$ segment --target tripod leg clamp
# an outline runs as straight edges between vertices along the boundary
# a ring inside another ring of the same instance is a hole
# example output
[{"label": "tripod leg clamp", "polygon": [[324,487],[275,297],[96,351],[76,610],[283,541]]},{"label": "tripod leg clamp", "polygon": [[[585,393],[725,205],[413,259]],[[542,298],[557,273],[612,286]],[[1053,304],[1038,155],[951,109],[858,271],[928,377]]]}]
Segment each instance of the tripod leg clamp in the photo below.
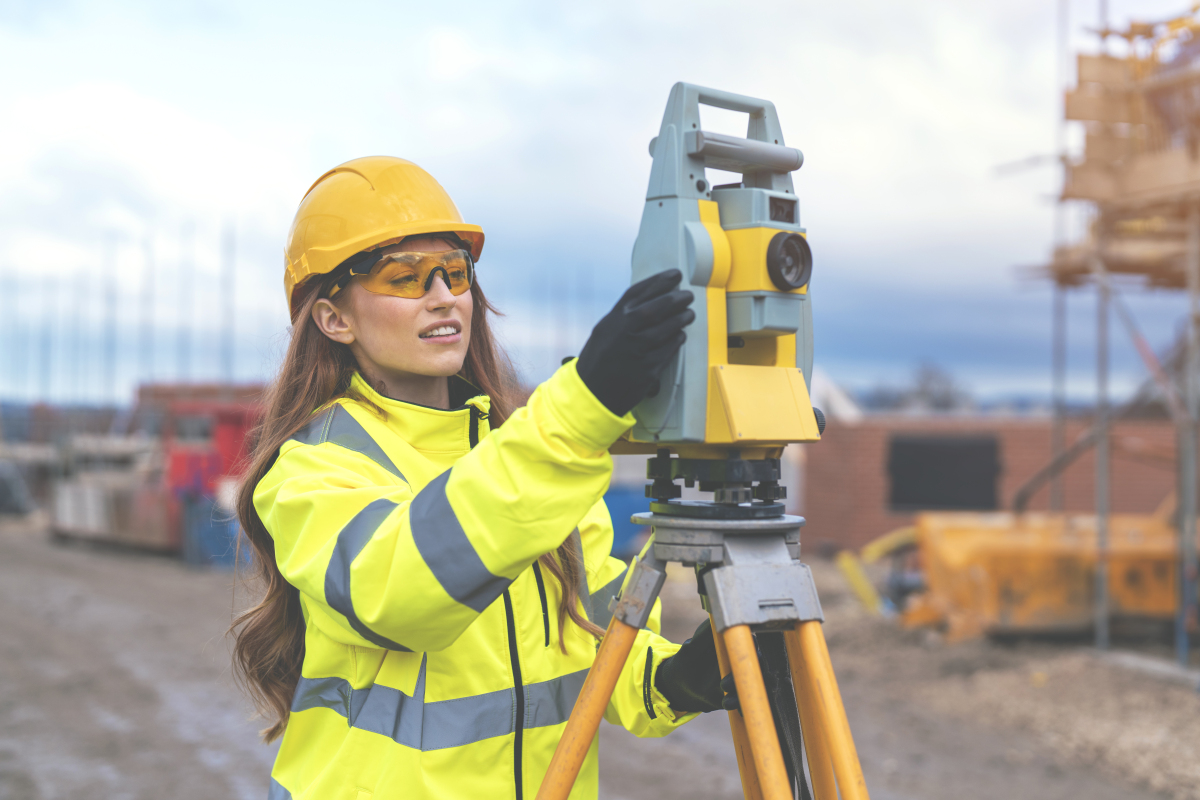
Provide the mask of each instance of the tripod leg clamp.
[{"label": "tripod leg clamp", "polygon": [[716,568],[704,573],[704,583],[712,611],[715,628],[719,631],[741,624],[779,628],[790,627],[792,623],[816,620],[823,622],[823,614],[809,566],[794,560],[790,563],[744,564]]},{"label": "tripod leg clamp", "polygon": [[631,565],[619,594],[610,603],[609,608],[613,617],[628,625],[639,629],[645,627],[666,577],[665,564],[653,558],[636,557]]}]

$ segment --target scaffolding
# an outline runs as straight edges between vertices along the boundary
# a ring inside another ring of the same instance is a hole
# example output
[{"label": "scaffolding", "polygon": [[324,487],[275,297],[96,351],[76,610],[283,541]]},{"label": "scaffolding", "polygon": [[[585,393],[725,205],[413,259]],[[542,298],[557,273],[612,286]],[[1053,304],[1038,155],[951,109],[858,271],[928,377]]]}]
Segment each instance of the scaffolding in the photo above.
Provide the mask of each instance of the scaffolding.
[{"label": "scaffolding", "polygon": [[[1184,15],[1159,22],[1133,22],[1123,29],[1111,29],[1103,18],[1097,31],[1099,53],[1077,54],[1077,82],[1064,96],[1064,119],[1084,126],[1084,146],[1081,158],[1062,157],[1064,179],[1060,202],[1084,202],[1093,211],[1087,235],[1081,241],[1057,246],[1043,274],[1054,282],[1053,366],[1054,424],[1052,440],[1055,461],[1065,454],[1066,293],[1072,288],[1091,286],[1097,290],[1097,396],[1095,430],[1098,559],[1095,581],[1096,646],[1106,648],[1109,642],[1108,551],[1110,445],[1109,440],[1108,329],[1114,302],[1114,277],[1144,287],[1187,291],[1188,311],[1181,367],[1159,385],[1177,428],[1179,564],[1179,598],[1175,632],[1177,657],[1188,664],[1188,634],[1196,625],[1197,421],[1200,417],[1200,87],[1200,6],[1198,2]],[[1116,307],[1153,374],[1157,364],[1117,297]],[[1051,508],[1062,510],[1062,485],[1050,482]],[[1108,53],[1109,42],[1124,41],[1123,56]]]}]

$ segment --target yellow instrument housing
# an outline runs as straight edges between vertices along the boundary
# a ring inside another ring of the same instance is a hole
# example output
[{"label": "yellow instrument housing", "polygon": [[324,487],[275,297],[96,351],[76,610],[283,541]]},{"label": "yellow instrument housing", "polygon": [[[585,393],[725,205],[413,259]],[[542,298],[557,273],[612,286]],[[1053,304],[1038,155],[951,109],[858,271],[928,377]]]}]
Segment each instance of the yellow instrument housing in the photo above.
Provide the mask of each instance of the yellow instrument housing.
[{"label": "yellow instrument housing", "polygon": [[[796,365],[796,334],[748,339],[741,348],[730,348],[725,298],[730,291],[779,291],[770,281],[765,267],[767,245],[780,230],[765,227],[726,231],[721,228],[718,205],[715,201],[699,200],[700,220],[714,242],[714,269],[705,293],[708,305],[707,330],[710,366],[705,444],[721,446],[710,457],[724,458],[730,446],[754,445],[780,448],[790,442],[819,441],[820,435],[804,375]],[[806,294],[807,285],[793,292]]]},{"label": "yellow instrument housing", "polygon": [[[811,312],[808,285],[812,262],[790,174],[804,163],[800,151],[785,146],[775,108],[770,102],[680,83],[673,88],[658,136],[651,144],[653,163],[641,223],[632,258],[632,283],[672,267],[684,273],[683,287],[694,291],[696,319],[687,330],[687,342],[662,375],[660,388],[633,410],[638,422],[616,452],[669,450],[687,458],[774,458],[788,443],[817,441],[821,435],[807,386],[812,364]],[[702,104],[744,112],[750,117],[746,139],[705,132],[700,126],[698,107]],[[704,171],[711,168],[742,174],[740,183],[711,187]]]}]

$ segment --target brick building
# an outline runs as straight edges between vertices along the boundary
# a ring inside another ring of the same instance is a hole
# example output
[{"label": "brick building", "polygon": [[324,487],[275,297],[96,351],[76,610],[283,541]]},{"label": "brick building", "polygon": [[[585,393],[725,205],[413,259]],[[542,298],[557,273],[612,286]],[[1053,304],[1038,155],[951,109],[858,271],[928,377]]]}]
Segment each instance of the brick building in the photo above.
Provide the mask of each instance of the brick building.
[{"label": "brick building", "polygon": [[[831,419],[820,443],[803,447],[803,493],[796,510],[806,516],[805,541],[817,549],[857,547],[889,531],[910,523],[917,510],[955,509],[1008,510],[1019,487],[1051,459],[1051,421],[1046,418],[970,416],[867,416],[853,423]],[[1116,421],[1112,431],[1111,510],[1115,513],[1151,513],[1162,503],[1175,485],[1175,430],[1168,421]],[[1095,451],[1087,451],[1062,475],[1065,506],[1068,511],[1092,512],[1095,494]],[[1088,420],[1070,420],[1066,440],[1069,445],[1088,427]],[[1048,487],[1034,495],[1028,507],[1035,511],[1049,508]]]}]

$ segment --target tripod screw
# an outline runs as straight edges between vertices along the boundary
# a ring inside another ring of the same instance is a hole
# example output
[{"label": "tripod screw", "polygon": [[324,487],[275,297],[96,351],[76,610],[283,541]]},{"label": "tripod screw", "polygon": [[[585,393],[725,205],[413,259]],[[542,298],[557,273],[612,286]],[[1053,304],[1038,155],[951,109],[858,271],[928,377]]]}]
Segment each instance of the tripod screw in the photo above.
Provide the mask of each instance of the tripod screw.
[{"label": "tripod screw", "polygon": [[714,492],[714,501],[719,504],[738,504],[752,501],[753,494],[751,488],[747,486],[732,485],[734,486],[724,486],[717,488]]},{"label": "tripod screw", "polygon": [[787,490],[786,486],[781,486],[777,483],[764,481],[755,486],[753,490],[753,497],[768,502],[787,498]]},{"label": "tripod screw", "polygon": [[645,497],[655,499],[664,502],[670,499],[681,497],[682,489],[671,480],[663,478],[655,478],[652,483],[645,486]]}]

